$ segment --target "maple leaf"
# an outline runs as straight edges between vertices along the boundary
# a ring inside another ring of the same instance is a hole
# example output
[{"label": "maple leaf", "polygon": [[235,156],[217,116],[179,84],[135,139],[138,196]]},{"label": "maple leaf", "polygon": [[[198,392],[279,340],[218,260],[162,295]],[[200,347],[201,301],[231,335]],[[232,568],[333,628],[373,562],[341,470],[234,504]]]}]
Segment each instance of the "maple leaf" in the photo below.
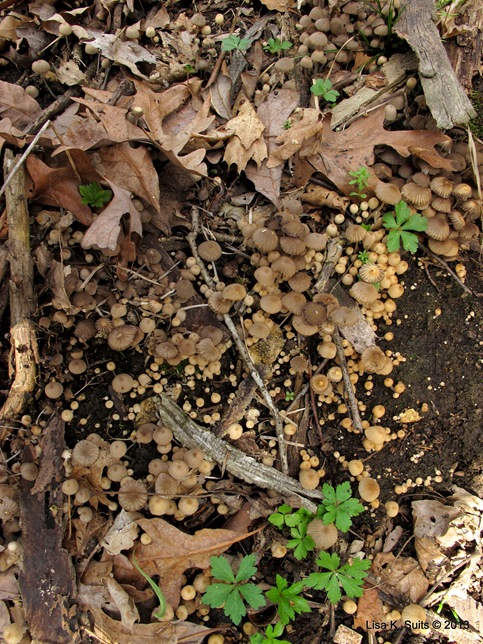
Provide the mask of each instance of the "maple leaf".
[{"label": "maple leaf", "polygon": [[250,101],[245,100],[242,104],[236,117],[229,120],[225,125],[225,130],[236,135],[244,148],[249,149],[252,144],[260,137],[265,129],[264,125],[260,119]]},{"label": "maple leaf", "polygon": [[[337,186],[345,195],[349,195],[352,189],[349,172],[356,171],[362,166],[370,167],[375,161],[374,146],[385,145],[391,147],[404,157],[417,156],[436,168],[452,170],[451,161],[440,156],[434,146],[450,140],[447,136],[441,133],[427,130],[384,130],[384,106],[358,119],[343,131],[334,131],[330,129],[331,113],[326,114],[323,121],[322,144],[319,153],[306,159],[312,167],[323,174]],[[377,183],[377,179],[371,170],[371,181],[369,188]]]},{"label": "maple leaf", "polygon": [[210,557],[222,554],[234,543],[249,536],[234,530],[218,529],[203,529],[198,531],[193,535],[188,535],[162,519],[154,519],[140,519],[137,524],[153,539],[149,545],[139,544],[136,551],[136,557],[139,564],[149,576],[159,575],[158,584],[165,596],[168,603],[175,609],[179,604],[183,572],[189,568],[196,568],[207,569],[210,565]]},{"label": "maple leaf", "polygon": [[83,248],[89,248],[95,246],[101,249],[106,249],[115,250],[122,230],[121,225],[121,220],[124,215],[129,214],[129,237],[133,232],[142,237],[142,224],[140,216],[131,199],[131,192],[122,188],[107,180],[113,192],[113,198],[106,208],[102,211],[86,232],[82,240],[81,244]]}]

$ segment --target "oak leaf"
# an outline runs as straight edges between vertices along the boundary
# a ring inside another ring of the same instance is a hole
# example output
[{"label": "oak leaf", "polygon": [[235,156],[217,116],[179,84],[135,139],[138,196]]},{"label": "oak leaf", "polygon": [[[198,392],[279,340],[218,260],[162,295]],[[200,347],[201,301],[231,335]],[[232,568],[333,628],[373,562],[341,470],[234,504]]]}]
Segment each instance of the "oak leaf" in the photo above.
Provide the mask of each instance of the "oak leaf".
[{"label": "oak leaf", "polygon": [[162,519],[140,519],[137,524],[151,537],[152,541],[149,545],[139,544],[136,551],[136,557],[141,568],[150,576],[159,576],[159,585],[165,596],[168,603],[175,609],[179,604],[183,573],[186,569],[193,568],[207,569],[210,564],[210,556],[220,555],[234,543],[247,537],[251,533],[245,534],[234,530],[216,529],[203,529],[198,531],[193,535],[186,534]]},{"label": "oak leaf", "polygon": [[282,134],[277,137],[276,141],[279,145],[273,149],[267,162],[267,168],[276,167],[292,157],[298,152],[301,157],[313,156],[319,152],[322,143],[321,138],[323,127],[320,111],[311,108],[307,108],[302,110],[291,118],[291,126],[285,130]]}]

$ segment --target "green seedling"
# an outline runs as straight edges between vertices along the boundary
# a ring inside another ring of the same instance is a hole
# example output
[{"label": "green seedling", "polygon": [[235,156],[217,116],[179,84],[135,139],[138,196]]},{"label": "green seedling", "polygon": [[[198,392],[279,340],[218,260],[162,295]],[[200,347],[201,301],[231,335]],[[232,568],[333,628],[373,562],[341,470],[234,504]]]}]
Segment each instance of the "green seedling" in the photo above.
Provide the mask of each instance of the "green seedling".
[{"label": "green seedling", "polygon": [[369,253],[366,249],[358,253],[358,258],[361,262],[363,265],[369,262]]},{"label": "green seedling", "polygon": [[82,203],[94,208],[101,208],[108,202],[111,200],[113,194],[111,190],[104,189],[96,182],[79,186],[79,192],[82,198]]},{"label": "green seedling", "polygon": [[308,523],[302,522],[296,526],[291,528],[291,534],[292,538],[287,543],[287,547],[294,549],[294,555],[297,560],[303,559],[314,549],[315,545],[314,541],[310,535],[307,535],[307,529]]},{"label": "green seedling", "polygon": [[286,579],[277,574],[276,577],[276,585],[264,593],[268,599],[277,606],[277,611],[281,624],[285,626],[291,621],[295,619],[296,615],[311,611],[309,604],[304,598],[300,596],[305,586],[305,581],[300,581],[290,585]]},{"label": "green seedling", "polygon": [[294,45],[290,41],[282,40],[278,39],[270,38],[267,42],[263,47],[265,51],[271,54],[277,54],[284,51],[288,51]]},{"label": "green seedling", "polygon": [[226,558],[222,556],[210,556],[210,561],[212,576],[222,583],[212,583],[207,589],[202,598],[203,603],[213,608],[223,608],[224,614],[232,620],[235,625],[239,624],[241,620],[246,614],[245,602],[255,610],[267,604],[262,592],[258,586],[247,581],[258,571],[255,565],[256,555],[246,555],[241,561],[237,573],[234,573]]},{"label": "green seedling", "polygon": [[268,625],[266,629],[264,634],[260,633],[251,636],[250,640],[250,644],[291,644],[287,640],[283,640],[277,639],[283,634],[284,628],[280,621],[273,625]]},{"label": "green seedling", "polygon": [[286,391],[285,394],[285,400],[286,402],[293,401],[295,397],[295,393],[292,391]]},{"label": "green seedling", "polygon": [[293,125],[293,123],[291,119],[289,117],[283,124],[283,129],[286,130],[290,129]]},{"label": "green seedling", "polygon": [[250,40],[246,38],[241,38],[238,36],[233,34],[228,36],[222,41],[221,50],[227,52],[231,52],[235,50],[243,52],[249,48],[250,44]]},{"label": "green seedling", "polygon": [[327,597],[332,604],[337,604],[340,600],[342,596],[341,588],[348,597],[353,598],[362,596],[363,592],[363,582],[371,565],[371,561],[367,560],[355,559],[341,566],[340,557],[335,553],[330,554],[326,552],[321,552],[315,564],[329,572],[315,572],[310,574],[304,581],[305,585],[316,590],[323,590],[327,592]]},{"label": "green seedling", "polygon": [[367,196],[366,192],[368,185],[370,177],[370,173],[367,167],[363,166],[354,171],[350,171],[348,175],[353,178],[349,181],[349,184],[357,187],[357,190],[350,192],[350,196],[356,196],[364,200]]},{"label": "green seedling", "polygon": [[411,253],[415,253],[418,248],[418,236],[410,231],[422,232],[426,230],[428,223],[427,218],[419,213],[412,213],[407,204],[402,200],[395,205],[395,211],[385,214],[382,221],[384,226],[389,232],[386,240],[386,244],[388,252],[397,252],[402,244],[403,248]]},{"label": "green seedling", "polygon": [[332,82],[328,79],[322,79],[318,78],[320,79],[315,80],[310,89],[311,93],[318,97],[322,97],[326,101],[330,103],[335,103],[340,93],[332,88]]},{"label": "green seedling", "polygon": [[324,484],[322,490],[324,497],[317,510],[316,517],[322,520],[325,525],[335,523],[337,529],[344,533],[348,531],[352,524],[352,518],[358,516],[364,511],[364,507],[357,499],[353,498],[350,483],[347,481],[339,485],[334,489],[332,485]]},{"label": "green seedling", "polygon": [[159,587],[153,580],[150,576],[145,573],[144,571],[139,565],[133,553],[131,557],[131,561],[133,565],[136,569],[145,579],[150,585],[158,599],[159,603],[159,608],[152,614],[156,619],[160,620],[164,617],[166,610],[166,602],[165,597],[163,593]]}]

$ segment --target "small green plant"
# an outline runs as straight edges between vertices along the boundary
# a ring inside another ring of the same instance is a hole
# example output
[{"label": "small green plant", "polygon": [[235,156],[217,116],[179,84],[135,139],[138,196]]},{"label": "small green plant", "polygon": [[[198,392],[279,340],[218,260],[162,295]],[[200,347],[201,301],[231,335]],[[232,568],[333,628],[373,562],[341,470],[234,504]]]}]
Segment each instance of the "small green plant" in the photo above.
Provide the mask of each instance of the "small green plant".
[{"label": "small green plant", "polygon": [[349,182],[349,184],[358,187],[355,191],[350,192],[350,196],[356,196],[364,200],[367,196],[366,192],[369,182],[370,177],[370,173],[367,167],[362,166],[356,170],[348,172],[348,175],[353,178]]},{"label": "small green plant", "polygon": [[81,202],[95,208],[101,208],[112,199],[112,190],[104,189],[96,182],[79,186],[79,192],[82,198]]},{"label": "small green plant", "polygon": [[315,80],[310,89],[311,93],[318,97],[322,97],[326,101],[330,103],[335,103],[340,93],[332,88],[332,82],[328,79],[322,79],[318,78],[320,79]]},{"label": "small green plant", "polygon": [[189,75],[195,72],[196,71],[194,66],[188,63],[189,64],[184,65],[184,68],[188,75]]},{"label": "small green plant", "polygon": [[247,581],[258,571],[255,565],[256,555],[246,555],[241,561],[237,573],[234,573],[226,558],[222,556],[214,556],[210,557],[211,570],[213,577],[223,583],[212,583],[207,589],[202,598],[203,603],[215,608],[223,608],[224,614],[232,620],[235,625],[239,624],[241,620],[246,614],[245,602],[254,609],[258,609],[266,604],[262,591],[258,586]]},{"label": "small green plant", "polygon": [[291,528],[291,534],[292,538],[287,543],[287,547],[294,549],[294,555],[297,560],[305,559],[306,555],[314,549],[315,545],[314,541],[310,535],[307,535],[307,531],[308,521],[307,523],[303,523]]},{"label": "small green plant", "polygon": [[246,38],[241,38],[238,36],[233,34],[228,36],[222,41],[221,50],[227,52],[231,52],[235,50],[241,51],[245,51],[249,48],[250,44],[250,40]]},{"label": "small green plant", "polygon": [[305,558],[310,551],[312,551],[315,546],[313,539],[307,533],[307,526],[315,516],[303,508],[301,508],[294,513],[290,505],[284,504],[278,508],[278,512],[274,513],[268,517],[268,521],[280,529],[285,525],[290,528],[292,539],[287,542],[287,546],[294,549],[294,556],[299,560]]},{"label": "small green plant", "polygon": [[352,524],[352,518],[357,516],[364,511],[364,507],[357,499],[353,498],[350,483],[346,481],[335,488],[327,483],[323,485],[322,490],[324,497],[317,510],[316,517],[321,519],[325,525],[335,523],[336,528],[342,532],[347,532],[350,528]]},{"label": "small green plant", "polygon": [[295,619],[296,615],[302,613],[311,611],[309,604],[304,598],[300,596],[306,584],[303,580],[290,585],[286,579],[277,574],[276,577],[276,585],[265,593],[266,597],[277,606],[277,611],[281,624],[285,626],[291,621]]},{"label": "small green plant", "polygon": [[160,620],[164,617],[166,610],[166,602],[165,597],[163,593],[159,587],[154,581],[139,565],[137,561],[133,552],[131,558],[131,562],[139,573],[141,574],[150,585],[158,599],[159,607],[153,614],[156,619]]},{"label": "small green plant", "polygon": [[285,392],[285,400],[286,402],[293,401],[295,397],[295,393],[293,391],[289,391],[289,390]]},{"label": "small green plant", "polygon": [[333,605],[339,602],[342,596],[341,587],[346,595],[351,598],[360,597],[363,593],[363,582],[371,565],[371,560],[354,559],[341,566],[341,561],[339,556],[335,553],[330,554],[326,552],[321,552],[315,564],[329,572],[312,572],[304,581],[305,585],[316,590],[326,590],[328,599]]},{"label": "small green plant", "polygon": [[358,253],[358,258],[361,262],[363,265],[369,262],[369,253],[366,249]]},{"label": "small green plant", "polygon": [[291,644],[287,640],[283,640],[277,639],[283,634],[284,628],[280,621],[273,625],[268,625],[266,629],[264,634],[260,633],[251,636],[250,640],[250,644]]},{"label": "small green plant", "polygon": [[293,123],[291,119],[289,117],[283,124],[283,129],[287,130],[290,129],[293,125]]},{"label": "small green plant", "polygon": [[277,54],[284,51],[288,51],[294,45],[290,41],[282,40],[278,39],[270,38],[267,42],[263,47],[265,51],[271,54]]},{"label": "small green plant", "polygon": [[402,244],[403,248],[411,253],[415,253],[418,248],[418,236],[410,231],[422,232],[426,230],[428,223],[427,218],[419,213],[412,213],[407,204],[402,200],[395,205],[395,211],[385,214],[382,221],[384,226],[389,232],[386,242],[388,252],[397,252]]}]

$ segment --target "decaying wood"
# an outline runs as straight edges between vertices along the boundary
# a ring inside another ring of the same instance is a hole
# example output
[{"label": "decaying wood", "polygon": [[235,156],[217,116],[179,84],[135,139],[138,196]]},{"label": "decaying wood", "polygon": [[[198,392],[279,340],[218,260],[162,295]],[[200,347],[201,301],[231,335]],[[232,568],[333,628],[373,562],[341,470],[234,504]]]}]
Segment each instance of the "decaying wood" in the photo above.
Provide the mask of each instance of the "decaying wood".
[{"label": "decaying wood", "polygon": [[433,0],[412,0],[405,3],[404,11],[400,13],[399,18],[395,25],[394,30],[402,39],[406,40],[418,57],[419,63],[419,74],[427,105],[436,121],[438,127],[442,129],[450,129],[456,124],[464,124],[477,115],[457,78],[450,63],[433,18],[435,7]]},{"label": "decaying wood", "polygon": [[404,54],[396,54],[391,57],[388,62],[381,66],[380,70],[385,76],[387,82],[384,86],[378,89],[372,89],[368,87],[361,88],[355,95],[340,102],[335,107],[331,109],[332,116],[331,127],[333,129],[345,123],[352,117],[358,114],[362,114],[365,110],[376,104],[377,100],[383,95],[392,90],[402,85],[406,80],[408,73],[417,69],[417,60],[412,51]]},{"label": "decaying wood", "polygon": [[38,479],[35,483],[20,479],[20,501],[23,551],[22,558],[22,569],[19,575],[19,582],[26,619],[32,638],[38,642],[47,642],[51,644],[69,644],[79,642],[75,607],[70,606],[75,592],[74,573],[70,557],[62,547],[64,532],[63,494],[61,488],[63,477],[64,423],[59,416],[54,416],[50,421],[41,440],[42,456]]},{"label": "decaying wood", "polygon": [[297,497],[301,505],[312,512],[316,512],[316,505],[305,497],[321,499],[323,494],[318,490],[306,490],[294,479],[276,470],[261,463],[199,426],[166,395],[160,394],[155,400],[157,415],[163,424],[170,428],[175,438],[185,447],[192,449],[197,448],[203,450],[207,457],[219,464],[228,472],[248,483],[253,484],[265,489],[272,489],[287,498]]},{"label": "decaying wood", "polygon": [[[36,387],[37,342],[35,329],[31,317],[35,309],[33,278],[34,271],[30,245],[29,217],[25,192],[25,174],[23,166],[19,166],[6,190],[6,201],[9,236],[8,243],[10,271],[10,338],[15,368],[15,377],[7,399],[0,413],[0,423],[9,420],[22,412]],[[6,177],[15,165],[16,159],[11,151],[7,150],[5,154],[4,169]],[[0,443],[10,433],[10,429],[3,427],[0,433]]]},{"label": "decaying wood", "polygon": [[[461,6],[459,2],[455,9],[456,16],[454,20],[455,24],[456,35],[449,31],[445,45],[448,57],[459,81],[468,92],[472,89],[473,78],[479,75],[483,49],[483,14],[481,0],[467,0]],[[443,10],[452,13],[452,5]]]}]

